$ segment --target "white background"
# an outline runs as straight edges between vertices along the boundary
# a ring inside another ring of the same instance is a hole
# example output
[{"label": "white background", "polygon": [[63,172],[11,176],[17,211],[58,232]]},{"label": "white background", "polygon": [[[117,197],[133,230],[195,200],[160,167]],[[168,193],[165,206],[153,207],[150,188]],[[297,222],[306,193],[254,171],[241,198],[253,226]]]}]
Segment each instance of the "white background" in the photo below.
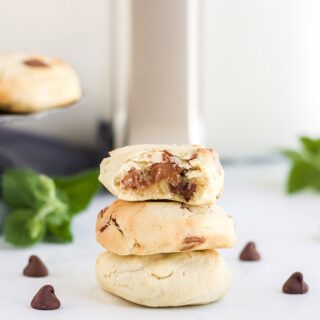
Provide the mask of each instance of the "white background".
[{"label": "white background", "polygon": [[299,134],[319,135],[320,103],[320,2],[316,0],[233,0],[227,1],[207,0],[202,3],[202,22],[200,26],[203,36],[200,48],[201,70],[201,85],[207,132],[207,142],[226,155],[259,154],[281,146],[292,145]]}]

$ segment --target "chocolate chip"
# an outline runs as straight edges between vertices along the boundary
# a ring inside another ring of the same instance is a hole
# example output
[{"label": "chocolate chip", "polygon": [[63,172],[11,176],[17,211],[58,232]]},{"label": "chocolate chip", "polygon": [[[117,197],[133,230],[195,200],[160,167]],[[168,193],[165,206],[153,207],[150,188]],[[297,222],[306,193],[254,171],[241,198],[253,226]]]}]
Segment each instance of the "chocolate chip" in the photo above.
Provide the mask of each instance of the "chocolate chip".
[{"label": "chocolate chip", "polygon": [[172,183],[175,184],[179,183],[180,179],[181,179],[180,174],[181,170],[176,164],[172,163],[155,163],[157,164],[153,164],[150,168],[150,173],[151,183],[156,183],[158,182],[166,179]]},{"label": "chocolate chip", "polygon": [[199,246],[205,242],[207,240],[203,237],[189,236],[183,240],[183,248],[182,246],[181,251],[184,251],[194,249],[194,248]]},{"label": "chocolate chip", "polygon": [[291,294],[302,294],[307,293],[309,288],[307,284],[304,282],[302,273],[300,272],[296,272],[292,274],[284,284],[282,288],[282,290],[284,293]]},{"label": "chocolate chip", "polygon": [[40,258],[34,255],[30,256],[28,265],[24,268],[23,273],[23,275],[30,277],[44,277],[48,275],[48,270],[47,268],[41,260]]},{"label": "chocolate chip", "polygon": [[254,242],[249,242],[244,248],[241,253],[239,259],[245,261],[257,261],[261,259],[261,257],[259,253],[256,249],[256,246]]},{"label": "chocolate chip", "polygon": [[35,309],[42,310],[54,310],[59,308],[60,306],[60,302],[56,296],[55,293],[54,288],[50,285],[44,285],[46,286],[41,287],[34,297],[31,302],[31,307]]},{"label": "chocolate chip", "polygon": [[100,210],[99,215],[101,219],[103,218],[105,213],[106,213],[109,208],[108,206],[104,208],[105,209]]},{"label": "chocolate chip", "polygon": [[124,189],[142,189],[147,186],[147,181],[144,179],[143,174],[142,172],[134,168],[132,168],[126,175],[122,180],[121,182]]},{"label": "chocolate chip", "polygon": [[175,193],[180,195],[182,197],[188,202],[192,197],[194,193],[195,191],[196,193],[196,184],[187,182],[181,182],[177,185],[174,185],[170,184],[169,187],[171,193]]},{"label": "chocolate chip", "polygon": [[24,63],[24,64],[30,67],[38,67],[42,68],[46,67],[46,68],[50,66],[41,60],[37,59],[29,59],[22,62]]},{"label": "chocolate chip", "polygon": [[105,231],[109,226],[109,224],[104,224],[106,225],[102,226],[99,230],[101,233]]}]

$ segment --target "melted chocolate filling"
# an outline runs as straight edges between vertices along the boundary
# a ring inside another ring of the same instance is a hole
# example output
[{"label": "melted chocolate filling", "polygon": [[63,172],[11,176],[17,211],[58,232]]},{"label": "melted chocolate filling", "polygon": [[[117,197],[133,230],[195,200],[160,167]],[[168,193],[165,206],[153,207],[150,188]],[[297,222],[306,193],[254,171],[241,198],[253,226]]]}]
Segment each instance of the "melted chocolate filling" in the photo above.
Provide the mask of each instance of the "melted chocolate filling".
[{"label": "melted chocolate filling", "polygon": [[190,183],[186,177],[186,169],[182,169],[175,163],[171,161],[171,154],[166,151],[162,153],[163,162],[154,164],[144,172],[138,170],[133,167],[122,180],[122,185],[124,189],[143,189],[155,183],[159,182],[163,180],[167,180],[169,187],[171,193],[177,194],[184,198],[187,202],[191,199],[193,195],[196,190],[196,183]]}]

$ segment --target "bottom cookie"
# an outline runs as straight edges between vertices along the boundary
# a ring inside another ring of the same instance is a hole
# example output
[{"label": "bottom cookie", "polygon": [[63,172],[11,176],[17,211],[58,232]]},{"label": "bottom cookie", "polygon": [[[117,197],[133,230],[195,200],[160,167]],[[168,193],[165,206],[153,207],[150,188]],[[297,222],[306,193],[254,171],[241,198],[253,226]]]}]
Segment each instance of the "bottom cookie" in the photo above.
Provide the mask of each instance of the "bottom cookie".
[{"label": "bottom cookie", "polygon": [[158,254],[146,256],[121,256],[106,252],[97,257],[96,268],[97,278],[101,288],[111,293],[134,303],[151,307],[171,307],[187,305],[207,304],[218,300],[224,295],[231,285],[231,273],[223,258],[216,251],[210,250],[205,251],[197,251],[181,253]]}]

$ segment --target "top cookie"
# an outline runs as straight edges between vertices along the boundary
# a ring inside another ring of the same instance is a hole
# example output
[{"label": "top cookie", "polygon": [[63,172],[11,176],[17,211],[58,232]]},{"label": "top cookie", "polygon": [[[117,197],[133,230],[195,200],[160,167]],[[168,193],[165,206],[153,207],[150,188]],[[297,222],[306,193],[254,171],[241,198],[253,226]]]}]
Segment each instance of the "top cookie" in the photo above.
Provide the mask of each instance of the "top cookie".
[{"label": "top cookie", "polygon": [[156,200],[172,200],[197,205],[209,205],[215,203],[223,190],[224,174],[219,159],[218,155],[214,150],[208,149],[198,145],[136,145],[120,148],[110,152],[110,157],[104,159],[100,166],[100,174],[99,179],[104,186],[113,194],[122,200],[133,201]]},{"label": "top cookie", "polygon": [[28,113],[58,107],[65,106],[73,103],[81,97],[81,89],[79,80],[75,72],[66,63],[61,60],[37,54],[25,54],[15,53],[17,54],[0,55],[0,111],[16,113]]}]

